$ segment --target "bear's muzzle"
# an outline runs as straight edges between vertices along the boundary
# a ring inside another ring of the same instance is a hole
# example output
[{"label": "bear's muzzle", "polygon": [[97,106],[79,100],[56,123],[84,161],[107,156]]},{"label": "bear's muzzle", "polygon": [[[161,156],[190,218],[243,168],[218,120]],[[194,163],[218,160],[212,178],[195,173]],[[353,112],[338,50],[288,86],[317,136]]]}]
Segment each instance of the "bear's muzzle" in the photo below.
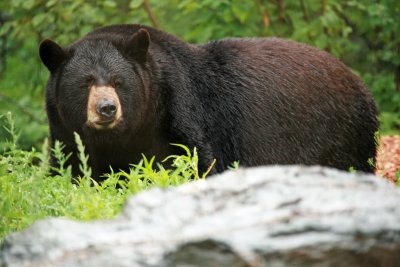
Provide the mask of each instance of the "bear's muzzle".
[{"label": "bear's muzzle", "polygon": [[110,86],[98,86],[94,85],[90,87],[87,108],[87,120],[86,124],[90,127],[93,127],[97,129],[111,129],[121,120],[122,116],[122,111],[120,103],[119,98],[114,88]]}]

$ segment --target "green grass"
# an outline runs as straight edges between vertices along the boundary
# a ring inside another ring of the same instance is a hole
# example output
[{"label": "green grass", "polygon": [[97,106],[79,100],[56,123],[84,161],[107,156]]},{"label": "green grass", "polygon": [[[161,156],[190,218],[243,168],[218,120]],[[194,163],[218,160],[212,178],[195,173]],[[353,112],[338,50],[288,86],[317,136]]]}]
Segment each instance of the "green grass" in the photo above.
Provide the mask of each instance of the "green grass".
[{"label": "green grass", "polygon": [[[171,155],[159,164],[154,157],[149,159],[145,157],[137,164],[131,166],[129,173],[117,170],[110,170],[106,180],[101,185],[91,178],[91,170],[88,164],[88,158],[79,135],[75,134],[76,143],[79,151],[80,165],[82,176],[73,178],[71,172],[71,167],[65,165],[69,156],[62,153],[63,144],[56,142],[52,151],[59,162],[59,168],[51,169],[48,163],[49,153],[48,142],[44,141],[41,149],[32,148],[29,150],[19,147],[19,136],[10,112],[0,120],[5,122],[4,130],[7,134],[7,140],[1,140],[4,150],[0,155],[0,242],[10,233],[21,230],[38,220],[50,217],[64,217],[79,220],[86,220],[111,218],[118,214],[127,198],[139,192],[155,187],[165,187],[181,185],[193,180],[204,179],[208,173],[200,174],[198,168],[198,156],[195,147],[192,151],[183,145],[173,144],[182,148],[183,155]],[[172,168],[167,170],[161,165],[165,161],[172,161]],[[235,162],[228,168],[233,169],[239,168],[239,162]],[[57,175],[49,176],[51,170],[55,171]],[[396,182],[400,187],[400,178]],[[75,183],[71,183],[71,179],[75,179]],[[400,176],[400,169],[397,175]]]},{"label": "green grass", "polygon": [[185,155],[173,155],[164,160],[172,161],[172,169],[166,170],[161,164],[155,163],[155,158],[148,159],[144,157],[137,165],[133,165],[128,172],[110,170],[106,180],[100,184],[91,179],[91,170],[87,163],[88,158],[85,154],[82,142],[77,134],[75,136],[81,163],[80,167],[83,175],[76,178],[76,184],[71,183],[71,167],[64,164],[69,156],[62,153],[62,144],[57,142],[52,151],[58,160],[60,167],[53,169],[58,175],[52,176],[48,175],[51,169],[48,163],[48,144],[46,140],[40,152],[33,148],[29,151],[18,148],[18,137],[11,114],[9,112],[6,118],[7,124],[5,128],[9,135],[4,153],[0,154],[0,243],[3,238],[12,232],[22,230],[37,220],[49,217],[64,217],[79,220],[88,220],[104,218],[111,218],[119,213],[123,204],[128,197],[141,191],[156,187],[163,187],[176,186],[193,180],[204,179],[209,172],[200,175],[198,169],[198,156],[195,148],[191,151],[183,145],[175,145],[181,147]]}]

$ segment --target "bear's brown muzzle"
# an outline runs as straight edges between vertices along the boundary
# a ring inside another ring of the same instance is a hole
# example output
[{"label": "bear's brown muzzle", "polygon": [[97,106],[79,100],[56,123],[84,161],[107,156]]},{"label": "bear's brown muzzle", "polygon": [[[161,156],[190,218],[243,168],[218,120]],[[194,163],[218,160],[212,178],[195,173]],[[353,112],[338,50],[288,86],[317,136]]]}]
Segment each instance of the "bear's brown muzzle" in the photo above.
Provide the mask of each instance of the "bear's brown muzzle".
[{"label": "bear's brown muzzle", "polygon": [[120,103],[119,98],[114,88],[110,86],[96,86],[94,85],[90,87],[88,100],[87,111],[87,125],[94,128],[99,129],[110,129],[114,127],[122,117],[122,112]]}]

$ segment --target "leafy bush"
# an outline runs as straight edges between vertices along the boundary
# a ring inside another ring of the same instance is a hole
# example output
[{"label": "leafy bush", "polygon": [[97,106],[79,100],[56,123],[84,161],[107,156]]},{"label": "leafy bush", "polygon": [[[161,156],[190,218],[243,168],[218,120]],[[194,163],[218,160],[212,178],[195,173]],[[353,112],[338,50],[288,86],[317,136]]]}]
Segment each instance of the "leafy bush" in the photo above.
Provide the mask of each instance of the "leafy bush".
[{"label": "leafy bush", "polygon": [[83,220],[110,218],[118,214],[127,197],[144,190],[155,187],[166,187],[179,185],[193,180],[204,179],[208,173],[198,175],[198,156],[195,148],[192,152],[186,147],[178,144],[186,153],[180,156],[174,155],[164,160],[173,160],[172,169],[167,170],[160,164],[155,164],[155,158],[148,159],[144,157],[137,165],[133,165],[128,172],[111,170],[103,184],[98,184],[90,177],[91,171],[87,164],[87,157],[84,152],[84,148],[78,135],[75,136],[80,153],[81,169],[84,175],[75,179],[75,184],[72,183],[71,166],[64,166],[68,156],[62,153],[62,144],[57,142],[52,152],[58,160],[60,167],[53,170],[59,175],[49,176],[50,168],[48,164],[48,149],[47,142],[44,142],[40,152],[35,149],[23,150],[19,148],[17,142],[18,138],[10,112],[7,117],[7,131],[10,137],[6,144],[6,151],[0,157],[0,240],[11,232],[20,230],[28,226],[37,220],[52,216]]},{"label": "leafy bush", "polygon": [[[20,147],[27,149],[33,145],[38,148],[47,134],[46,118],[44,110],[44,86],[48,76],[47,71],[41,64],[37,52],[38,42],[49,36],[64,46],[77,39],[94,28],[108,24],[125,23],[141,23],[155,26],[193,43],[202,43],[212,39],[219,39],[230,36],[234,37],[253,36],[278,36],[308,43],[330,52],[342,60],[361,76],[373,93],[381,113],[382,133],[400,133],[400,103],[400,21],[397,16],[400,12],[400,2],[395,0],[373,1],[332,0],[288,1],[278,0],[272,1],[206,0],[202,1],[184,0],[170,0],[164,1],[146,0],[70,1],[19,0],[17,1],[0,1],[0,114],[10,110],[16,115],[16,122],[20,129]],[[0,129],[0,141],[8,134]]]},{"label": "leafy bush", "polygon": [[[70,43],[95,28],[106,24],[127,23],[141,23],[155,26],[176,35],[189,42],[202,43],[209,40],[227,37],[262,36],[278,36],[308,43],[330,52],[342,60],[361,76],[373,93],[381,113],[382,133],[400,133],[400,103],[400,21],[397,16],[400,12],[400,1],[392,0],[375,1],[331,0],[289,1],[277,0],[273,1],[205,0],[201,1],[185,0],[174,0],[158,1],[154,0],[58,1],[33,0],[25,1],[0,1],[0,115],[10,110],[16,115],[16,122],[20,129],[20,146],[27,149],[33,145],[38,149],[47,132],[46,119],[44,108],[44,89],[48,74],[46,69],[41,65],[37,51],[38,43],[45,38],[53,38],[62,45]],[[0,129],[0,141],[8,134]]]},{"label": "leafy bush", "polygon": [[[50,216],[62,216],[77,219],[109,218],[118,213],[124,200],[130,195],[151,187],[177,185],[192,179],[202,179],[197,172],[197,154],[184,148],[186,155],[169,158],[174,162],[174,170],[166,170],[153,159],[144,159],[130,169],[129,173],[113,171],[101,186],[90,179],[90,170],[82,164],[86,176],[79,178],[76,184],[71,184],[70,167],[61,165],[56,177],[50,177],[47,162],[47,143],[43,142],[48,132],[44,104],[44,89],[48,74],[40,62],[37,51],[38,43],[45,38],[51,38],[63,45],[70,43],[93,29],[107,24],[126,23],[141,23],[154,26],[176,35],[189,42],[202,43],[212,39],[232,37],[278,36],[304,42],[328,51],[342,60],[361,76],[373,93],[380,111],[381,133],[400,133],[400,19],[400,1],[394,0],[371,1],[335,0],[284,1],[280,0],[269,1],[209,0],[198,1],[188,0],[118,0],[96,1],[17,0],[13,1],[0,1],[0,115],[11,110],[15,116],[15,124],[20,131],[16,132],[13,122],[7,117],[0,118],[0,126],[8,120],[8,130],[0,128],[0,151],[5,151],[0,157],[0,239],[10,232],[22,229],[36,220]],[[61,155],[61,144],[57,144],[53,150],[61,164],[68,155]],[[86,160],[82,154],[82,163]]]}]

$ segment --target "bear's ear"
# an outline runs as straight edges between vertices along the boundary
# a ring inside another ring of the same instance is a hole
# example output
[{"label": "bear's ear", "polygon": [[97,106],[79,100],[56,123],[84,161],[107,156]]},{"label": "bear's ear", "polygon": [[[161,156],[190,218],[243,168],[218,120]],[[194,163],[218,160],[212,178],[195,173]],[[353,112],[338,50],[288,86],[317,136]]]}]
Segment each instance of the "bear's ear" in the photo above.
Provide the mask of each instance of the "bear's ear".
[{"label": "bear's ear", "polygon": [[140,28],[136,33],[131,36],[126,44],[126,49],[129,56],[131,56],[137,60],[142,62],[145,61],[148,50],[150,43],[150,37],[149,33],[146,29],[142,28]]},{"label": "bear's ear", "polygon": [[61,64],[65,59],[66,55],[62,48],[56,43],[50,39],[46,39],[41,42],[41,43],[39,47],[39,54],[42,61],[44,65],[48,68],[50,72],[54,72]]}]

